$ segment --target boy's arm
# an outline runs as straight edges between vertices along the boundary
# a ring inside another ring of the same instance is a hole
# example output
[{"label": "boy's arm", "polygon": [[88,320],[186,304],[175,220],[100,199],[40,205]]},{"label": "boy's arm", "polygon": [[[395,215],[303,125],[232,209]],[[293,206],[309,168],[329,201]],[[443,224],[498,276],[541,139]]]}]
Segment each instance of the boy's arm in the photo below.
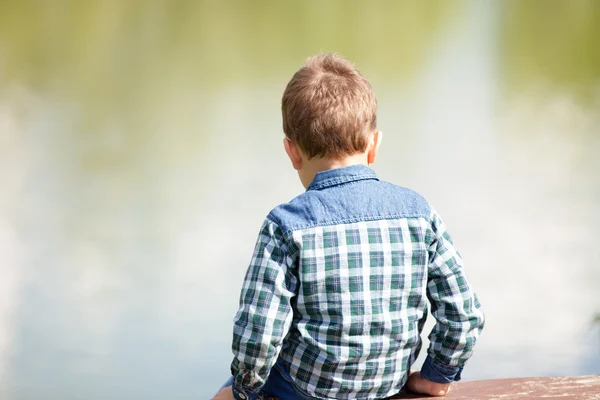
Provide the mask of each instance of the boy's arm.
[{"label": "boy's arm", "polygon": [[431,304],[431,311],[437,322],[429,336],[430,344],[427,357],[420,372],[422,377],[433,382],[446,383],[461,380],[461,372],[466,361],[471,357],[476,340],[484,325],[484,315],[477,297],[465,277],[462,259],[455,248],[443,222],[436,212],[432,208],[429,255],[428,278],[427,294]]},{"label": "boy's arm", "polygon": [[239,400],[254,400],[260,392],[279,353],[283,339],[286,335],[292,320],[292,310],[290,302],[296,291],[297,279],[292,270],[294,263],[280,227],[273,221],[266,219],[261,228],[250,265],[247,271],[240,297],[239,308],[234,320],[233,349],[234,359],[231,365],[231,369],[234,379],[232,388],[234,397]]}]

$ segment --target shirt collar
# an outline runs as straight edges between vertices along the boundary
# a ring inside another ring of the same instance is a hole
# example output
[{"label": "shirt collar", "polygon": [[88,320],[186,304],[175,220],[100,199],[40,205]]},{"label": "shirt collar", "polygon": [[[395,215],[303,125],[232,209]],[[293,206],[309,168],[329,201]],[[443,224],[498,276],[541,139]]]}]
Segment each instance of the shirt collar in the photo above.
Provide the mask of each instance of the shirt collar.
[{"label": "shirt collar", "polygon": [[354,165],[322,171],[317,173],[310,185],[308,186],[307,190],[318,190],[329,187],[351,182],[362,180],[371,179],[378,180],[378,179],[374,171],[366,166],[358,164],[360,165]]}]

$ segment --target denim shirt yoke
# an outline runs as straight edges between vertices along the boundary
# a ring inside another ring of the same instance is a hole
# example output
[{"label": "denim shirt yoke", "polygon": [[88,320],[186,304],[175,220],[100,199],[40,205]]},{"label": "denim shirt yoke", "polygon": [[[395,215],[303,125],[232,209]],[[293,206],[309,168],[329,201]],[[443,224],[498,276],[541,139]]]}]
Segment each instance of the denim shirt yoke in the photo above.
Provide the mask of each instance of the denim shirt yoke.
[{"label": "denim shirt yoke", "polygon": [[317,226],[324,226],[385,219],[406,218],[429,218],[431,209],[426,200],[416,192],[384,181],[380,181],[374,171],[363,165],[354,165],[345,167],[318,172],[305,192],[298,196],[288,203],[279,206],[272,210],[268,217],[282,228],[286,234],[299,230],[307,229]]}]

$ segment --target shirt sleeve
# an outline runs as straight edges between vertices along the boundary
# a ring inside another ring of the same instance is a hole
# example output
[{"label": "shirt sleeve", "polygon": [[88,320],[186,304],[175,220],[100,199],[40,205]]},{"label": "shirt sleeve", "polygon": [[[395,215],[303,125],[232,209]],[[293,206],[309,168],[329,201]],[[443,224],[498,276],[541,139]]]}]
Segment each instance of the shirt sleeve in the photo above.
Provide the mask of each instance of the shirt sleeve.
[{"label": "shirt sleeve", "polygon": [[269,374],[272,367],[278,357],[282,342],[288,331],[292,320],[291,299],[295,296],[297,281],[293,268],[295,264],[292,258],[281,228],[274,222],[266,219],[261,228],[250,264],[244,280],[239,303],[239,308],[234,319],[234,327],[232,348],[234,357],[231,367],[233,378],[233,395],[238,400],[252,400],[256,399]]},{"label": "shirt sleeve", "polygon": [[443,222],[437,213],[432,209],[429,255],[427,294],[436,323],[429,336],[430,344],[427,357],[421,371],[421,375],[428,380],[440,383],[447,383],[460,380],[463,367],[466,361],[471,357],[475,343],[484,325],[484,315],[477,297],[467,280],[464,272],[462,258],[455,248]]}]

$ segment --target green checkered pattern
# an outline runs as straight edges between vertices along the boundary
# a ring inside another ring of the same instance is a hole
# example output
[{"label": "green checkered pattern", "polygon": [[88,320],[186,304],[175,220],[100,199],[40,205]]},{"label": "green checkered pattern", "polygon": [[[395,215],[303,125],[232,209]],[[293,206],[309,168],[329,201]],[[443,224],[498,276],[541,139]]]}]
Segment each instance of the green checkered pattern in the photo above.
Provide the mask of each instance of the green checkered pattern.
[{"label": "green checkered pattern", "polygon": [[257,390],[264,384],[277,357],[290,373],[299,392],[317,398],[356,399],[375,399],[388,397],[398,392],[406,381],[408,372],[421,347],[420,335],[428,310],[428,300],[437,323],[430,335],[431,344],[428,352],[438,364],[460,367],[471,355],[475,341],[483,325],[483,315],[478,301],[463,273],[463,263],[438,215],[432,208],[430,217],[401,218],[358,222],[328,226],[319,226],[285,233],[275,222],[267,219],[262,226],[251,262],[244,282],[234,328],[232,371],[237,381],[250,390]]}]

